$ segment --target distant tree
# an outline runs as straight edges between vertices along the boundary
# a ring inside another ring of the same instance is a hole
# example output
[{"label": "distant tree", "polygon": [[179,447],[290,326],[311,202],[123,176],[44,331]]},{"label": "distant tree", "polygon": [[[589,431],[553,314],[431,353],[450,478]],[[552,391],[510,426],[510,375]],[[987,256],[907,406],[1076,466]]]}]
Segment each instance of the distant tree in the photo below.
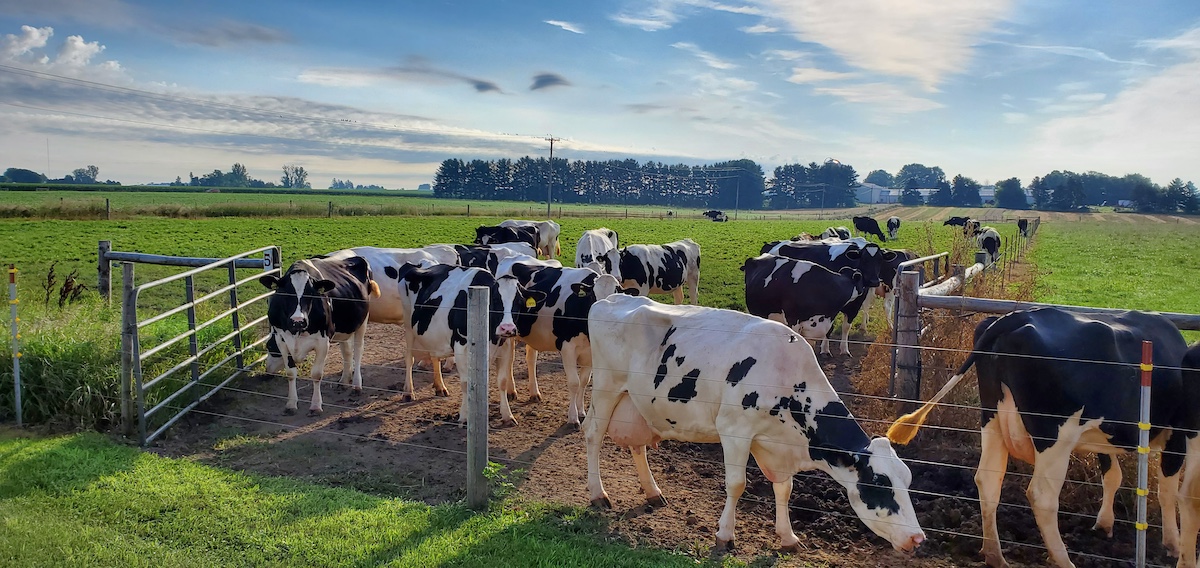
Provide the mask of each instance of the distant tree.
[{"label": "distant tree", "polygon": [[869,173],[865,179],[865,183],[869,183],[885,187],[893,187],[894,177],[886,171],[881,169],[877,169]]},{"label": "distant tree", "polygon": [[1187,197],[1182,208],[1185,213],[1192,214],[1200,213],[1200,193],[1197,192],[1197,187],[1190,181],[1185,184],[1185,187]]},{"label": "distant tree", "polygon": [[932,206],[952,206],[954,203],[952,189],[951,185],[943,179],[934,186],[938,189],[929,195],[927,203]]},{"label": "distant tree", "polygon": [[1137,210],[1143,212],[1154,212],[1159,210],[1159,203],[1164,192],[1159,188],[1153,184],[1148,182],[1138,182],[1134,187],[1132,191],[1131,198],[1134,202]]},{"label": "distant tree", "polygon": [[11,167],[5,171],[4,176],[9,182],[16,183],[43,183],[48,179],[42,174],[31,170]]},{"label": "distant tree", "polygon": [[97,183],[99,168],[94,165],[90,165],[85,168],[78,168],[72,171],[72,176],[74,179],[74,183],[83,184],[93,184]]},{"label": "distant tree", "polygon": [[1044,210],[1048,208],[1051,194],[1049,187],[1043,179],[1035,176],[1031,181],[1030,186],[1034,201],[1034,207],[1040,210]]},{"label": "distant tree", "polygon": [[893,185],[896,186],[906,187],[909,179],[916,179],[919,188],[932,188],[939,187],[939,183],[947,181],[945,175],[942,169],[936,166],[932,167],[927,167],[918,163],[912,163],[902,167],[898,173],[894,176]]},{"label": "distant tree", "polygon": [[971,178],[960,175],[954,176],[951,187],[951,200],[954,205],[966,207],[979,207],[981,204],[980,189],[980,184]]},{"label": "distant tree", "polygon": [[995,199],[998,207],[1013,209],[1028,209],[1028,205],[1025,193],[1018,178],[1013,177],[996,183]]},{"label": "distant tree", "polygon": [[1164,189],[1164,194],[1163,198],[1165,211],[1172,212],[1179,210],[1187,211],[1189,206],[1189,202],[1195,199],[1193,191],[1179,178],[1174,178]]},{"label": "distant tree", "polygon": [[185,185],[182,181],[181,177],[177,175],[176,180],[169,185],[173,186],[181,186]]},{"label": "distant tree", "polygon": [[307,181],[308,173],[302,166],[288,164],[283,166],[283,174],[281,178],[281,183],[283,188],[311,189],[311,184]]},{"label": "distant tree", "polygon": [[225,177],[225,186],[230,187],[248,187],[250,178],[247,169],[242,163],[234,163],[231,168],[230,172]]},{"label": "distant tree", "polygon": [[924,199],[919,191],[918,184],[915,179],[909,179],[901,194],[900,201],[902,205],[911,206],[924,205]]}]

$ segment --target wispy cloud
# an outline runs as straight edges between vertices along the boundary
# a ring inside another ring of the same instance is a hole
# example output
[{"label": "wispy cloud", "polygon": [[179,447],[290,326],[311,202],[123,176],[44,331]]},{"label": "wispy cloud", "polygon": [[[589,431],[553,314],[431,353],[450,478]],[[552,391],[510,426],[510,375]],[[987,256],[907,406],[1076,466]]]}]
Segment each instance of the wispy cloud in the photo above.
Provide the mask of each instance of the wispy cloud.
[{"label": "wispy cloud", "polygon": [[186,29],[170,36],[177,41],[210,47],[226,47],[251,43],[269,44],[291,42],[291,37],[286,33],[277,29],[256,24],[230,20],[225,20],[216,24],[195,29]]},{"label": "wispy cloud", "polygon": [[713,54],[703,50],[693,43],[687,42],[676,42],[670,46],[691,53],[711,68],[725,70],[735,68],[735,64],[725,61]]},{"label": "wispy cloud", "polygon": [[870,105],[871,109],[878,113],[899,113],[904,114],[932,110],[945,106],[934,100],[911,95],[894,85],[879,82],[862,84],[831,87],[816,87],[813,93],[837,97],[851,103]]},{"label": "wispy cloud", "polygon": [[569,86],[572,84],[569,81],[560,75],[553,73],[541,73],[534,76],[529,90],[534,91],[563,86]]},{"label": "wispy cloud", "polygon": [[738,28],[740,31],[751,34],[766,34],[778,32],[779,28],[762,23],[751,26]]},{"label": "wispy cloud", "polygon": [[1122,60],[1111,57],[1102,51],[1096,49],[1078,46],[1052,45],[1035,45],[995,41],[990,43],[1028,50],[1037,51],[1059,55],[1084,59],[1092,61],[1143,66],[1151,66],[1151,64],[1143,61],[1133,60]]},{"label": "wispy cloud", "polygon": [[1027,114],[1018,112],[1007,112],[1002,114],[1005,123],[1010,124],[1023,124],[1028,122],[1029,117]]},{"label": "wispy cloud", "polygon": [[455,71],[433,67],[421,58],[413,58],[403,65],[375,69],[355,68],[317,68],[304,70],[298,77],[298,81],[328,86],[357,87],[378,83],[382,81],[397,81],[427,84],[443,84],[464,83],[469,85],[476,91],[481,93],[496,92],[504,92],[498,85],[491,81],[470,76]]},{"label": "wispy cloud", "polygon": [[1195,52],[1200,51],[1200,26],[1192,28],[1177,36],[1170,38],[1145,40],[1138,43],[1139,46],[1158,50],[1175,50],[1187,52]]},{"label": "wispy cloud", "polygon": [[710,10],[745,15],[768,16],[769,12],[753,3],[733,4],[704,0],[651,0],[647,2],[640,2],[623,9],[609,18],[620,24],[641,28],[645,31],[658,31],[667,29],[691,13],[701,10]]},{"label": "wispy cloud", "polygon": [[853,73],[830,71],[812,67],[798,67],[792,69],[792,74],[787,80],[791,82],[800,84],[822,82],[853,78],[858,75]]},{"label": "wispy cloud", "polygon": [[569,22],[557,20],[544,20],[544,23],[561,28],[566,31],[578,34],[584,34],[582,27],[577,24]]},{"label": "wispy cloud", "polygon": [[1105,100],[1108,94],[1097,92],[1091,93],[1079,93],[1066,96],[1066,101],[1073,102],[1097,102]]}]

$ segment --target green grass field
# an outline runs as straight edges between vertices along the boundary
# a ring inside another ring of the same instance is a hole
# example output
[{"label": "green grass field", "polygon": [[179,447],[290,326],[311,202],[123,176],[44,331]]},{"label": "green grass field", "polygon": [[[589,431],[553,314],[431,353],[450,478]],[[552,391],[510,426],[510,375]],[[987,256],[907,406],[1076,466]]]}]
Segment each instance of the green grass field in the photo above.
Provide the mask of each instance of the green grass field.
[{"label": "green grass field", "polygon": [[24,438],[0,429],[0,565],[28,567],[87,566],[223,567],[233,566],[696,566],[694,559],[662,551],[632,548],[603,538],[603,523],[598,516],[579,508],[504,501],[479,515],[454,504],[433,507],[409,501],[372,496],[351,490],[323,487],[288,479],[245,475],[180,460],[168,459],[116,445],[101,435],[83,434],[43,439]]}]

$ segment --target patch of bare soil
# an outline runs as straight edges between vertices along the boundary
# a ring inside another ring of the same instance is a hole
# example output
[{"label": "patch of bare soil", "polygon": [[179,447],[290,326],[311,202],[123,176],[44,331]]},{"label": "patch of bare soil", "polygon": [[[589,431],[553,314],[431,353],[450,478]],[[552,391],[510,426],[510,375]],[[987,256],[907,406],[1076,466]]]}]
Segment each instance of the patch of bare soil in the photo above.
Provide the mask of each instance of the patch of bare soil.
[{"label": "patch of bare soil", "polygon": [[[153,451],[260,474],[287,476],[436,504],[463,498],[465,483],[465,430],[456,423],[461,390],[455,373],[446,374],[451,397],[434,397],[428,370],[416,373],[417,401],[400,402],[403,381],[402,334],[397,327],[377,325],[370,327],[363,370],[365,390],[359,397],[335,388],[341,357],[331,352],[324,389],[325,411],[322,416],[306,417],[309,382],[301,380],[299,414],[285,416],[286,381],[278,377],[250,377],[237,382],[171,429]],[[842,488],[821,472],[800,473],[791,499],[792,523],[804,550],[797,554],[777,554],[772,486],[756,469],[749,472],[750,483],[738,507],[736,556],[749,562],[864,567],[889,566],[941,567],[978,565],[980,518],[972,477],[978,457],[977,439],[930,445],[928,433],[922,442],[900,450],[914,472],[914,505],[930,539],[913,557],[897,553],[856,519]],[[664,507],[647,507],[628,452],[607,443],[602,453],[602,474],[615,508],[605,514],[612,534],[634,545],[674,549],[701,557],[709,555],[726,492],[720,445],[665,442],[650,454],[650,465],[669,503]],[[574,505],[587,505],[585,446],[582,433],[566,424],[565,380],[557,354],[543,354],[537,365],[544,401],[530,402],[522,363],[516,372],[519,396],[513,407],[519,425],[501,430],[495,395],[491,405],[490,458],[517,472],[517,490],[522,497]],[[1075,552],[1132,559],[1133,526],[1119,523],[1112,542],[1091,530],[1092,518],[1062,515],[1061,522],[1068,547]],[[1005,546],[1008,559],[1015,566],[1044,564],[1046,560],[1032,516],[1026,507],[1001,507],[999,521],[1002,539],[1016,543]],[[823,365],[837,391],[847,391],[869,346],[853,343],[851,359],[822,357]],[[1003,501],[1025,505],[1024,479],[1009,474]],[[1094,504],[1084,509],[1094,515],[1100,489],[1088,488],[1075,501]],[[1076,557],[1080,567],[1120,566],[1128,564]],[[1152,546],[1153,562],[1168,563],[1160,546]],[[1122,501],[1117,510],[1118,519],[1130,519],[1132,514]],[[961,467],[935,465],[944,461]]]}]

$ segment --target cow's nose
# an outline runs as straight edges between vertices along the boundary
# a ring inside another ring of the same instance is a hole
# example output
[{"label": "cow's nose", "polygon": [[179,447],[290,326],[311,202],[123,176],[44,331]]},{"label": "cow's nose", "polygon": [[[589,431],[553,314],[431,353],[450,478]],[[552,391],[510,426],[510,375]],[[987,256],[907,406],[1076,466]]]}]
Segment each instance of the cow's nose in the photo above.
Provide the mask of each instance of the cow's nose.
[{"label": "cow's nose", "polygon": [[517,330],[515,325],[510,323],[503,323],[498,326],[497,333],[502,337],[511,337],[515,335]]},{"label": "cow's nose", "polygon": [[918,533],[910,536],[908,542],[902,546],[902,551],[907,552],[914,552],[924,541],[926,536],[922,533]]}]

